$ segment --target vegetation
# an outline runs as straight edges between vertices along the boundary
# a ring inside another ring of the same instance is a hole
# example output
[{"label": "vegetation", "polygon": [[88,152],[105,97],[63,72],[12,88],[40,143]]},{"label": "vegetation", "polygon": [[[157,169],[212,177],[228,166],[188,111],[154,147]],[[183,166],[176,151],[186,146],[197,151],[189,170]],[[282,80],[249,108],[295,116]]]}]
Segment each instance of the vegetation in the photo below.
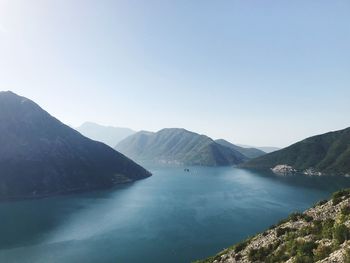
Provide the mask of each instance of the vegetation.
[{"label": "vegetation", "polygon": [[[341,248],[343,243],[350,240],[350,229],[346,226],[350,221],[350,207],[344,201],[341,205],[340,202],[346,198],[350,198],[350,189],[345,189],[334,193],[330,201],[323,201],[314,206],[312,215],[317,215],[321,211],[326,217],[321,220],[317,220],[308,213],[304,213],[294,212],[288,217],[261,234],[237,244],[230,249],[228,249],[215,258],[211,258],[201,262],[212,262],[215,260],[221,261],[221,256],[225,255],[230,251],[234,251],[233,255],[237,262],[243,257],[247,258],[251,262],[263,262],[272,263],[285,262],[290,259],[294,262],[299,263],[315,262],[329,257],[331,253]],[[335,214],[326,214],[329,213],[334,213],[333,204],[335,200],[339,200],[340,205]],[[344,262],[350,263],[350,249],[347,249],[344,258]],[[253,246],[255,240],[260,240]],[[259,244],[258,248],[256,244]]]},{"label": "vegetation", "polygon": [[327,203],[329,201],[327,200],[322,200],[318,202],[312,207],[314,207],[321,206]]},{"label": "vegetation", "polygon": [[339,224],[341,225],[335,225],[333,229],[333,238],[338,245],[343,243],[350,238],[350,234],[349,229],[343,224]]},{"label": "vegetation", "polygon": [[264,151],[254,148],[246,148],[235,145],[227,141],[222,139],[217,139],[219,140],[215,140],[215,142],[221,145],[232,149],[239,152],[245,156],[250,159],[256,158],[262,156],[266,154]]},{"label": "vegetation", "polygon": [[0,92],[0,140],[1,144],[0,151],[0,168],[1,172],[0,189],[0,199],[10,199],[33,198],[77,191],[85,191],[95,189],[108,188],[118,183],[130,182],[147,177],[151,175],[148,171],[116,151],[105,145],[87,138],[76,131],[60,122],[29,99],[17,95],[11,92]]},{"label": "vegetation", "polygon": [[327,257],[331,254],[332,250],[332,247],[328,246],[327,246],[320,244],[314,252],[314,257],[315,261],[321,260]]},{"label": "vegetation", "polygon": [[115,148],[130,158],[134,159],[141,163],[154,163],[166,165],[191,165],[214,166],[236,165],[244,162],[248,160],[248,158],[238,151],[222,145],[216,142],[209,137],[188,131],[184,129],[170,128],[172,129],[164,129],[155,133],[151,132],[139,132],[130,136],[119,143]]},{"label": "vegetation", "polygon": [[244,241],[243,241],[239,243],[234,246],[234,251],[237,253],[241,251],[246,248],[246,247],[250,240],[249,239]]},{"label": "vegetation", "polygon": [[328,133],[308,138],[292,145],[286,148],[254,159],[242,165],[244,167],[268,169],[272,168],[279,164],[286,164],[291,166],[301,172],[311,168],[316,172],[322,172],[323,174],[350,175],[350,162],[348,161],[350,158],[350,128],[342,130]]},{"label": "vegetation", "polygon": [[338,191],[333,194],[332,197],[332,203],[333,205],[337,205],[339,203],[345,198],[349,197],[350,195],[350,190],[348,189],[344,189],[339,191]]},{"label": "vegetation", "polygon": [[[249,251],[248,258],[253,262],[257,261],[264,262],[283,262],[293,257],[295,262],[313,262],[325,258],[335,250],[341,244],[350,239],[349,230],[344,224],[337,225],[331,219],[324,222],[314,221],[311,227],[304,228],[300,230],[296,230],[291,228],[276,228],[276,236],[279,237],[283,236],[283,242],[278,242],[268,246],[269,247],[262,247],[258,249],[252,249]],[[332,240],[332,246],[328,246],[316,243],[317,240],[320,240],[324,238]],[[311,235],[314,237],[308,241],[302,238]],[[293,215],[292,218],[296,218]]]},{"label": "vegetation", "polygon": [[347,248],[345,252],[344,259],[344,263],[350,263],[350,248]]}]

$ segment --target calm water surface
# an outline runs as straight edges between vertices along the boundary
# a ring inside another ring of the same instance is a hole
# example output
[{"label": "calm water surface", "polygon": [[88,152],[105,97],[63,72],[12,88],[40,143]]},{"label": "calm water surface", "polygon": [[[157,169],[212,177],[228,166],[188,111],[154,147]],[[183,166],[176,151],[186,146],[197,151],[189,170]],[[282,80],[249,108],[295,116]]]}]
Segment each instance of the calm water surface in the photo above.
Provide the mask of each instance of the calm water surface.
[{"label": "calm water surface", "polygon": [[284,177],[232,168],[208,168],[192,167],[190,173],[186,173],[180,168],[166,168],[151,169],[154,175],[149,178],[132,184],[120,186],[113,190],[27,201],[0,203],[0,262],[21,262],[39,263],[58,262],[71,263],[82,262],[86,263],[95,262],[103,263],[126,262],[188,262],[211,255],[236,242],[270,226],[293,211],[302,211],[321,199],[327,198],[331,192],[344,187],[350,187],[350,179],[333,177],[308,177],[304,176]]}]

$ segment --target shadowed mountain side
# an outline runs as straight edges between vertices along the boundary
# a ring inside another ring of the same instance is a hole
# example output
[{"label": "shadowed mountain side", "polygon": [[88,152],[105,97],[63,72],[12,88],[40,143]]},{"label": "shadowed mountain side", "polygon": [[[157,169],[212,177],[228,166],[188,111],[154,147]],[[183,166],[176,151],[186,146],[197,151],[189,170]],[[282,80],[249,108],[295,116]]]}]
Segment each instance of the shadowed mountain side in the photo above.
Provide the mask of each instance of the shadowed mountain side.
[{"label": "shadowed mountain side", "polygon": [[245,156],[250,159],[258,157],[266,154],[266,153],[258,149],[254,148],[246,148],[235,145],[223,139],[219,139],[214,141],[218,143],[219,144],[225,146],[239,152]]},{"label": "shadowed mountain side", "polygon": [[286,165],[292,167],[289,169],[294,169],[298,172],[302,172],[308,174],[313,174],[350,175],[350,128],[332,132],[311,137],[278,151],[254,159],[242,165],[241,167],[267,169],[272,168],[278,165]]},{"label": "shadowed mountain side", "polygon": [[50,115],[31,100],[17,95],[11,92],[0,92],[0,199],[23,198],[29,198],[101,188],[107,188],[119,183],[130,182],[150,176],[149,172],[123,155],[102,143],[91,140],[65,125]]}]

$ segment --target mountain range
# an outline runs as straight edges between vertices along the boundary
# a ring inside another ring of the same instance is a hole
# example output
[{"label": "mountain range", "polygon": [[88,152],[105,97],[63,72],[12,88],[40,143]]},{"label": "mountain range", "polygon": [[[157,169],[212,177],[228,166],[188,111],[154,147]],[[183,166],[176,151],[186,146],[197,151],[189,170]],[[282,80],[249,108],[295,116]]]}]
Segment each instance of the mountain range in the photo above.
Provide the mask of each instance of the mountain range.
[{"label": "mountain range", "polygon": [[114,147],[122,140],[131,135],[135,133],[132,129],[120,127],[106,126],[101,125],[91,122],[85,122],[80,126],[75,129],[85,136],[91,139],[102,142],[110,146],[110,147]]},{"label": "mountain range", "polygon": [[116,184],[130,182],[150,176],[149,172],[120,153],[102,143],[89,139],[57,120],[31,100],[17,95],[11,92],[0,92],[0,199],[29,198],[111,187]]},{"label": "mountain range", "polygon": [[320,175],[324,174],[337,175],[350,175],[350,127],[342,130],[327,133],[311,137],[301,141],[281,150],[274,152],[268,154],[249,161],[241,166],[248,168],[269,169],[274,168],[283,170],[283,173],[289,173],[300,172],[306,174],[315,174]]},{"label": "mountain range", "polygon": [[184,129],[176,128],[168,128],[155,132],[142,131],[130,136],[118,144],[115,149],[121,152],[127,156],[141,163],[151,163],[169,165],[192,165],[215,166],[236,165],[245,162],[251,158],[247,156],[242,152],[253,154],[257,154],[257,150],[244,150],[240,147],[236,148],[227,142],[221,141],[217,142],[207,136],[198,134]]}]

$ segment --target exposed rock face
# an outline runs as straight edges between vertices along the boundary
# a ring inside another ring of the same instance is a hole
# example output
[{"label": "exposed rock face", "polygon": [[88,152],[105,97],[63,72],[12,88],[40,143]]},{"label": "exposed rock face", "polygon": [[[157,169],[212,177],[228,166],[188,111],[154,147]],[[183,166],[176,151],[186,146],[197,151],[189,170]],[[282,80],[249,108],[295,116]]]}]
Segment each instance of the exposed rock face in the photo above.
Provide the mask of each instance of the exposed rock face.
[{"label": "exposed rock face", "polygon": [[113,149],[99,142],[90,140],[51,116],[32,101],[11,92],[0,92],[0,199],[23,198],[29,198],[94,189],[111,187],[115,184],[130,182],[150,176],[149,172]]},{"label": "exposed rock face", "polygon": [[256,236],[223,251],[217,255],[207,259],[197,262],[207,263],[211,262],[218,263],[231,263],[240,262],[244,263],[257,262],[316,262],[320,263],[337,262],[350,262],[350,190],[346,190],[335,193],[330,201],[323,201],[303,213],[294,213],[287,219],[282,221],[277,225]]},{"label": "exposed rock face", "polygon": [[312,176],[316,175],[317,176],[322,176],[323,174],[315,169],[316,168],[309,168],[305,170],[304,169],[303,174]]},{"label": "exposed rock face", "polygon": [[277,165],[273,168],[271,168],[271,171],[279,175],[290,175],[298,173],[311,176],[322,176],[323,174],[314,168],[310,168],[306,169],[303,171],[299,171],[291,166],[286,164],[281,164]]}]

